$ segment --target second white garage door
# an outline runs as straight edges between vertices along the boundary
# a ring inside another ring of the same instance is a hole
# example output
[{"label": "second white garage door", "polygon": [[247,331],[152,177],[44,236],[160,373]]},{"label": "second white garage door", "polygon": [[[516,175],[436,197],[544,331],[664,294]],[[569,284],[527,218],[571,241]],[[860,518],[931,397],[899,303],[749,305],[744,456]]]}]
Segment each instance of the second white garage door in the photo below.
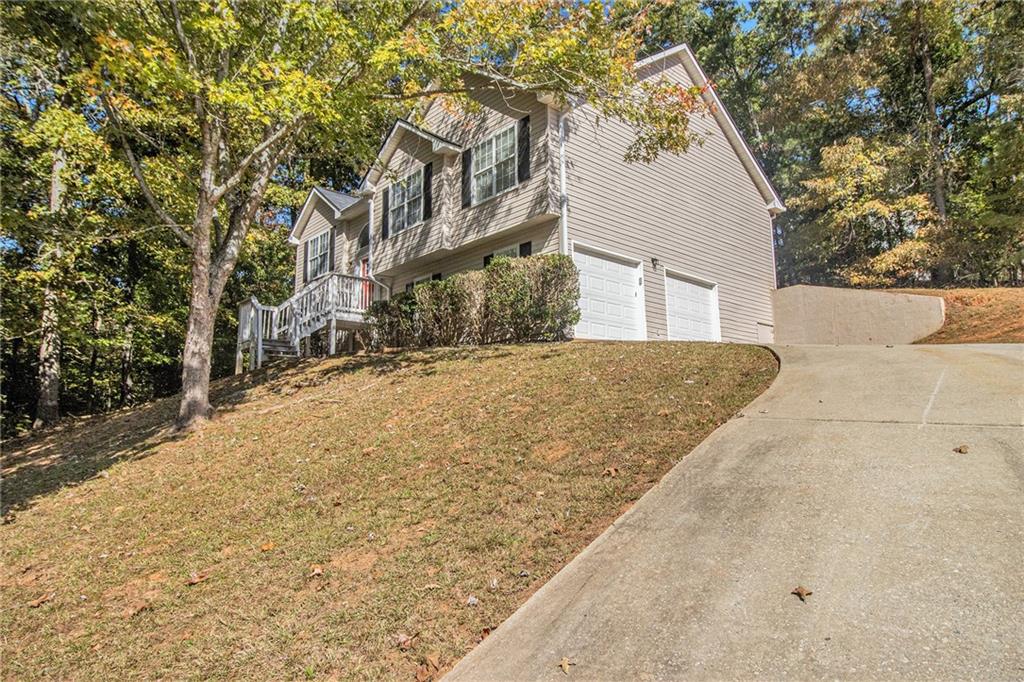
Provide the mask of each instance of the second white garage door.
[{"label": "second white garage door", "polygon": [[640,267],[636,264],[604,254],[593,252],[577,246],[573,252],[573,259],[580,272],[580,305],[581,317],[575,331],[577,338],[591,339],[644,340],[643,305]]},{"label": "second white garage door", "polygon": [[666,299],[668,323],[668,336],[670,340],[707,341],[721,341],[719,322],[717,292],[714,285],[688,279],[670,274],[666,274]]}]

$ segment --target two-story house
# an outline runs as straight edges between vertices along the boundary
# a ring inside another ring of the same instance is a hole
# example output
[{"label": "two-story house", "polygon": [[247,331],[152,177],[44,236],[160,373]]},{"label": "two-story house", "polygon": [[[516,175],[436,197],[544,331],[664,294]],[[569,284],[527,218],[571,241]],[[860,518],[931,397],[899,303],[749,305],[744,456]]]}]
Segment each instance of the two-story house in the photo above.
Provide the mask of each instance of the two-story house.
[{"label": "two-story house", "polygon": [[[454,113],[439,102],[429,104],[418,125],[399,119],[384,140],[375,164],[352,195],[316,188],[310,193],[289,237],[296,248],[296,293],[283,311],[263,306],[267,326],[297,345],[295,335],[330,326],[333,350],[335,331],[356,323],[369,300],[411,288],[415,283],[485,266],[492,257],[561,252],[572,256],[580,271],[582,319],[575,330],[576,338],[691,340],[763,342],[772,340],[772,292],[775,286],[772,219],[784,206],[712,88],[688,46],[680,45],[638,62],[641,77],[670,79],[702,88],[709,114],[692,118],[691,131],[703,141],[681,154],[663,153],[652,163],[627,163],[623,157],[635,134],[626,123],[599,118],[588,104],[561,109],[542,95],[489,88],[478,91],[479,112]],[[344,314],[316,313],[328,300]]]}]

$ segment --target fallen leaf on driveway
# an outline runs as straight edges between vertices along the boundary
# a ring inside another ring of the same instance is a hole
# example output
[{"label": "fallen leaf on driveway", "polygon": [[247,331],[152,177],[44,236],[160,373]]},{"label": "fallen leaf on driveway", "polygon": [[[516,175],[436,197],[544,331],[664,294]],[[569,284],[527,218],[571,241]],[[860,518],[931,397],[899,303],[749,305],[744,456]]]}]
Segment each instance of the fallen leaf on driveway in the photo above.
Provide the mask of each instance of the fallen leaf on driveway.
[{"label": "fallen leaf on driveway", "polygon": [[29,603],[29,608],[38,608],[43,604],[51,600],[55,596],[56,592],[52,592],[47,594],[44,594]]},{"label": "fallen leaf on driveway", "polygon": [[968,446],[965,444],[963,444],[953,449],[953,452],[961,454],[967,454],[968,450]]},{"label": "fallen leaf on driveway", "polygon": [[191,586],[195,585],[207,580],[210,576],[209,571],[202,571],[200,572],[195,572],[191,573],[189,578],[186,582],[186,585]]},{"label": "fallen leaf on driveway", "polygon": [[567,657],[563,657],[559,663],[558,666],[566,676],[569,672],[570,666],[574,666],[577,664],[570,661]]},{"label": "fallen leaf on driveway", "polygon": [[807,597],[813,594],[813,592],[801,586],[797,586],[791,593],[793,595],[798,596],[801,602],[805,602]]}]

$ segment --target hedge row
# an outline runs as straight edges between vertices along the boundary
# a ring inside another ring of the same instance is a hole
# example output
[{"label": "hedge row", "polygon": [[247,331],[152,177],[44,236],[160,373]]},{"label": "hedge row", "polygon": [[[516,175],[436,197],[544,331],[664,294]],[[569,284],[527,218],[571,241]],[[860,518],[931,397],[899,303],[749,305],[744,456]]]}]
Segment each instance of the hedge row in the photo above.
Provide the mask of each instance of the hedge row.
[{"label": "hedge row", "polygon": [[389,300],[374,302],[365,314],[368,325],[365,340],[369,348],[416,346],[451,346],[465,344],[562,340],[569,337],[579,318],[579,274],[570,257],[561,255],[542,255],[523,258],[496,258],[483,270],[458,274],[442,280],[420,283],[412,291],[393,295]]}]

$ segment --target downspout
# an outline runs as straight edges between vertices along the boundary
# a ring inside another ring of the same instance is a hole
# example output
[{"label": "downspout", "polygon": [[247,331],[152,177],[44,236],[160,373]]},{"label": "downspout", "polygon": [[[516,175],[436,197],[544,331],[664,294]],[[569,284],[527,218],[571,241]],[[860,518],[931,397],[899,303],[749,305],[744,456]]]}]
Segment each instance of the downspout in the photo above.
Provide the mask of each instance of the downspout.
[{"label": "downspout", "polygon": [[560,189],[559,196],[560,204],[559,249],[560,255],[569,255],[568,218],[568,204],[566,158],[566,139],[565,120],[571,110],[567,109],[559,114],[558,124],[559,144],[559,175]]}]

